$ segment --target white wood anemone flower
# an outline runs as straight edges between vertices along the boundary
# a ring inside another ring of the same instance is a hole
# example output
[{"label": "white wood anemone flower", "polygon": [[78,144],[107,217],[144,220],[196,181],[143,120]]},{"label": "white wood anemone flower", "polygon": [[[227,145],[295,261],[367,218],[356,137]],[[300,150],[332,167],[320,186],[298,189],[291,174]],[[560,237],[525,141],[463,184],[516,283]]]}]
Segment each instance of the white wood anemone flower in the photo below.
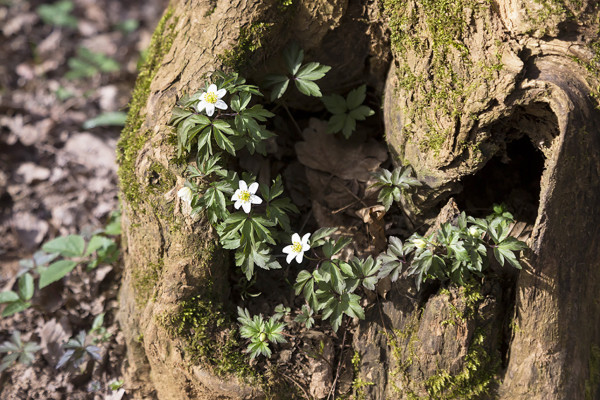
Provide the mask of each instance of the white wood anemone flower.
[{"label": "white wood anemone flower", "polygon": [[222,99],[227,92],[225,89],[221,89],[217,90],[217,86],[215,84],[211,84],[206,92],[201,95],[200,100],[196,105],[196,109],[199,113],[206,109],[206,113],[209,117],[213,115],[216,108],[223,110],[227,109],[227,105]]},{"label": "white wood anemone flower", "polygon": [[192,199],[193,199],[193,195],[192,190],[188,187],[184,187],[180,189],[177,193],[177,196],[183,201],[189,205],[191,205]]},{"label": "white wood anemone flower", "polygon": [[292,244],[287,246],[283,248],[283,252],[287,254],[286,261],[289,265],[295,257],[296,263],[301,263],[303,259],[304,253],[310,249],[309,241],[310,233],[305,234],[301,239],[299,233],[294,233],[292,236]]},{"label": "white wood anemone flower", "polygon": [[251,208],[252,204],[257,204],[257,205],[262,203],[262,199],[255,194],[259,186],[259,184],[255,182],[248,187],[247,183],[243,180],[239,180],[239,189],[237,189],[231,199],[233,201],[235,201],[234,206],[235,209],[242,207],[245,213],[250,213]]}]

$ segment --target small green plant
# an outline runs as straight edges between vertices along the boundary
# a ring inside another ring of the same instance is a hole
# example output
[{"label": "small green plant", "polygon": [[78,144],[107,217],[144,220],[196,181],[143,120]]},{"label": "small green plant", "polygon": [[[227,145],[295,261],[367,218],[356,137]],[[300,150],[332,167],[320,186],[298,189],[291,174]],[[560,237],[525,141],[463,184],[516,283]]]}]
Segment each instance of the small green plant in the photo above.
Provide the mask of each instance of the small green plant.
[{"label": "small green plant", "polygon": [[74,7],[73,2],[69,0],[65,0],[50,4],[46,4],[40,5],[37,9],[37,13],[44,23],[55,26],[73,28],[77,28],[78,21],[71,13]]},{"label": "small green plant", "polygon": [[34,283],[33,276],[29,273],[25,273],[19,277],[18,284],[18,293],[11,290],[0,292],[0,304],[6,304],[6,305],[2,313],[2,317],[7,317],[24,310],[31,306],[30,300],[32,299],[34,292]]},{"label": "small green plant", "polygon": [[127,117],[127,113],[119,111],[115,112],[106,112],[99,115],[84,122],[83,127],[85,129],[92,129],[96,127],[107,126],[124,126]]},{"label": "small green plant", "polygon": [[79,368],[85,362],[90,358],[96,361],[101,361],[100,348],[94,345],[86,343],[88,337],[85,331],[80,331],[76,337],[69,339],[67,343],[64,346],[65,352],[59,360],[56,366],[57,370],[68,363],[72,364],[75,368]]},{"label": "small green plant", "polygon": [[402,196],[402,191],[421,186],[421,182],[419,180],[412,176],[412,168],[409,166],[402,166],[391,171],[384,169],[377,171],[374,175],[377,182],[372,185],[372,187],[379,188],[378,201],[382,203],[387,211],[388,211],[394,201],[399,202]]},{"label": "small green plant", "polygon": [[285,64],[287,70],[287,74],[270,74],[266,76],[263,84],[267,88],[271,88],[271,101],[275,101],[283,96],[287,89],[290,81],[293,81],[297,89],[303,94],[310,96],[321,97],[322,95],[319,87],[314,81],[318,80],[324,77],[331,67],[323,65],[317,62],[311,62],[303,65],[304,53],[295,43],[283,50],[283,56]]},{"label": "small green plant", "polygon": [[369,116],[373,115],[374,111],[368,107],[362,104],[366,97],[366,84],[355,89],[351,90],[346,98],[336,94],[322,97],[322,101],[327,109],[332,115],[328,122],[327,133],[336,133],[341,131],[344,137],[348,139],[356,128],[356,121],[364,120]]},{"label": "small green plant", "polygon": [[124,384],[124,380],[122,379],[118,379],[120,380],[114,380],[110,382],[108,386],[112,391],[116,391],[120,389],[121,389]]},{"label": "small green plant", "polygon": [[299,313],[294,320],[294,321],[305,325],[307,329],[309,329],[314,325],[315,321],[313,316],[314,312],[311,307],[305,304],[306,305],[303,305]]},{"label": "small green plant", "polygon": [[46,242],[42,247],[42,251],[37,251],[31,259],[20,260],[20,266],[17,292],[10,290],[0,292],[0,304],[6,304],[1,317],[7,317],[31,307],[31,300],[34,294],[34,275],[39,277],[38,282],[38,289],[41,289],[61,279],[74,269],[77,265],[85,263],[89,271],[102,263],[110,264],[118,259],[118,248],[115,240],[107,236],[120,234],[120,214],[118,212],[112,214],[109,222],[105,229],[94,232],[88,241],[81,235],[71,235],[59,237]]},{"label": "small green plant", "polygon": [[272,353],[268,343],[285,343],[286,341],[282,333],[286,325],[282,322],[278,322],[278,318],[274,316],[270,317],[269,320],[265,320],[262,315],[257,315],[251,317],[248,310],[238,307],[238,320],[241,325],[240,330],[241,337],[251,340],[245,352],[249,353],[251,358],[254,358],[261,354],[269,358]]},{"label": "small green plant", "polygon": [[13,331],[10,341],[6,341],[0,345],[0,353],[5,353],[0,364],[0,373],[11,366],[13,363],[17,362],[26,365],[30,365],[35,357],[35,353],[42,348],[36,343],[32,342],[23,342],[21,339],[21,335],[19,331]]},{"label": "small green plant", "polygon": [[87,78],[91,78],[101,73],[108,73],[117,71],[121,68],[118,62],[104,54],[93,52],[84,47],[80,47],[77,51],[77,56],[69,58],[68,62],[69,70],[65,75],[65,78],[72,80]]},{"label": "small green plant", "polygon": [[105,327],[103,326],[105,313],[101,313],[95,317],[90,330],[88,333],[88,336],[92,337],[92,344],[104,343],[109,341],[112,335],[111,333],[107,331]]}]

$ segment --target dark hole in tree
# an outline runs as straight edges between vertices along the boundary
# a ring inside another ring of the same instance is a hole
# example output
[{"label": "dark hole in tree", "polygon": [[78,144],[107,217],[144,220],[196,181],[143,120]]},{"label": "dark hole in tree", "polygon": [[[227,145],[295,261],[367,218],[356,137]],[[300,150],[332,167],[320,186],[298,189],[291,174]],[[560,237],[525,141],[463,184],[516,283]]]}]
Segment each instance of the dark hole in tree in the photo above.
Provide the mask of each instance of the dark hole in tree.
[{"label": "dark hole in tree", "polygon": [[506,152],[495,156],[479,171],[474,175],[465,177],[462,182],[464,190],[455,198],[460,209],[473,216],[482,217],[490,214],[494,204],[504,203],[513,214],[517,220],[533,224],[536,218],[539,204],[540,182],[544,167],[544,156],[539,150],[535,148],[526,135],[507,143]]}]

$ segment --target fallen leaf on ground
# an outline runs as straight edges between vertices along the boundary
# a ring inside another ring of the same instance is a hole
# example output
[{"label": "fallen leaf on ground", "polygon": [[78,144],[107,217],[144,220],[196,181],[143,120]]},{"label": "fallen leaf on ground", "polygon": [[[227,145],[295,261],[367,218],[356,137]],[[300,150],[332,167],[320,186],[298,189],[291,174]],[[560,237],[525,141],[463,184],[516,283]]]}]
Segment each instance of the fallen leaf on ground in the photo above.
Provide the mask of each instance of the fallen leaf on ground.
[{"label": "fallen leaf on ground", "polygon": [[364,182],[368,181],[371,175],[388,157],[385,146],[374,140],[370,139],[366,142],[356,143],[351,140],[339,140],[334,136],[326,133],[327,127],[327,122],[312,118],[309,122],[309,127],[302,132],[304,141],[296,144],[295,148],[299,161],[306,166],[321,171],[330,173],[343,179],[354,179]]}]

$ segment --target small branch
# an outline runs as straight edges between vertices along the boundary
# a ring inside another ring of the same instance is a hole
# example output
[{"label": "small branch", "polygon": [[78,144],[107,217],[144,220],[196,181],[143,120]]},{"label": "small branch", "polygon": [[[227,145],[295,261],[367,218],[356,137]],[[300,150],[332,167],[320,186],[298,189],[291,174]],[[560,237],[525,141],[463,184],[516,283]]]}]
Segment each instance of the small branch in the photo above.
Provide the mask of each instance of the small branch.
[{"label": "small branch", "polygon": [[282,103],[282,105],[290,118],[295,127],[300,135],[302,136],[302,131],[291,113],[289,109],[285,103]]},{"label": "small branch", "polygon": [[327,397],[327,400],[329,400],[333,394],[334,396],[335,394],[335,390],[340,373],[341,369],[341,366],[344,354],[344,349],[346,337],[348,321],[348,319],[346,319],[346,323],[344,327],[344,333],[341,348],[340,359],[339,357],[338,364],[336,370],[336,374],[329,393]]}]

